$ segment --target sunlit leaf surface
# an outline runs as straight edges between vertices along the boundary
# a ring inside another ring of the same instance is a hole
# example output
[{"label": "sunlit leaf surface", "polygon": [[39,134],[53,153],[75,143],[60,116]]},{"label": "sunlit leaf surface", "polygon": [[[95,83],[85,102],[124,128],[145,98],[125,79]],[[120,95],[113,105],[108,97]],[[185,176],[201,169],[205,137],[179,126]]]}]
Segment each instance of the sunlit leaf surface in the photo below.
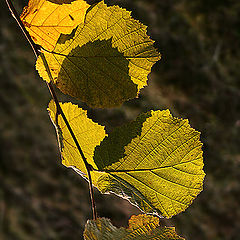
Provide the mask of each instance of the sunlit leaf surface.
[{"label": "sunlit leaf surface", "polygon": [[185,240],[177,235],[174,227],[159,227],[159,218],[142,214],[137,216],[132,216],[129,222],[129,226],[127,229],[123,228],[117,228],[113,226],[109,219],[103,218],[99,218],[95,221],[91,220],[88,221],[85,227],[84,236],[84,240],[146,240],[150,239],[161,240]]},{"label": "sunlit leaf surface", "polygon": [[[164,111],[152,111],[141,115],[133,122],[129,124],[118,128],[107,136],[106,135],[103,127],[98,125],[88,118],[85,111],[70,103],[66,103],[61,105],[81,146],[89,164],[93,166],[94,171],[91,172],[94,185],[103,193],[112,192],[127,199],[143,211],[149,213],[156,213],[165,217],[169,218],[185,210],[203,189],[203,180],[205,175],[203,169],[202,144],[199,139],[200,133],[191,128],[187,120],[180,119],[173,117],[168,110]],[[60,143],[62,146],[63,164],[74,168],[78,173],[87,173],[81,157],[74,142],[60,115],[56,118],[56,108],[52,101],[49,107],[50,111],[50,115],[58,130]]]},{"label": "sunlit leaf surface", "polygon": [[[113,107],[118,106],[126,100],[136,97],[140,89],[147,85],[147,77],[154,63],[160,59],[160,55],[153,46],[153,42],[147,34],[147,27],[131,17],[131,13],[117,6],[108,7],[104,2],[101,2],[88,9],[84,23],[80,24],[70,35],[61,35],[61,36],[53,52],[43,52],[47,60],[55,85],[63,92],[79,99],[94,107]],[[39,58],[36,67],[41,77],[46,81],[50,81],[44,65],[41,58]]]},{"label": "sunlit leaf surface", "polygon": [[185,210],[203,189],[203,180],[205,175],[203,169],[202,144],[199,139],[200,133],[191,128],[188,121],[172,117],[169,111],[153,111],[139,116],[136,121],[122,127],[118,128],[107,137],[104,140],[95,150],[94,160],[99,170],[109,174],[102,176],[98,179],[98,188],[103,192],[113,192],[119,195],[127,198],[145,212],[155,212],[161,215],[169,218]]},{"label": "sunlit leaf surface", "polygon": [[40,45],[49,51],[53,50],[61,33],[64,34],[70,34],[75,27],[84,21],[85,14],[89,6],[84,0],[30,0],[27,7],[25,7],[21,16],[22,21],[29,32],[35,43]]},{"label": "sunlit leaf surface", "polygon": [[[95,147],[100,144],[100,143],[106,135],[104,127],[97,124],[87,117],[87,111],[86,111],[71,103],[59,103],[78,141],[89,164],[96,168],[96,166],[93,160],[93,156]],[[61,115],[57,115],[57,111],[55,103],[51,101],[48,108],[49,114],[57,130],[59,143],[62,156],[62,164],[68,167],[72,167],[85,177],[86,177],[86,169],[83,161],[75,143]]]}]

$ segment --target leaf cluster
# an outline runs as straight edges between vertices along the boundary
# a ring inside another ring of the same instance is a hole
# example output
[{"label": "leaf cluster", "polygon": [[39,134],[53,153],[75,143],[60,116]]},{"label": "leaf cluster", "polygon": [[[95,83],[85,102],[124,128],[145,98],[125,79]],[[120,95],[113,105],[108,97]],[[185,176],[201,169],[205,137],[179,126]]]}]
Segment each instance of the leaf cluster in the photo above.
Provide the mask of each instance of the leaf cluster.
[{"label": "leaf cluster", "polygon": [[[202,144],[200,140],[200,133],[191,128],[187,120],[179,119],[172,116],[169,110],[157,111],[152,111],[142,114],[134,121],[124,126],[119,127],[107,135],[104,128],[89,118],[86,111],[71,103],[58,103],[51,101],[48,108],[51,119],[56,128],[63,165],[72,168],[96,187],[103,193],[114,193],[127,199],[146,213],[153,213],[163,217],[169,218],[185,210],[202,190],[204,175],[203,169]],[[36,68],[44,81],[55,84],[62,92],[81,100],[92,107],[98,108],[115,107],[121,105],[124,101],[137,97],[141,89],[147,85],[147,78],[153,65],[160,59],[160,55],[154,47],[154,42],[147,34],[147,27],[138,21],[132,18],[130,12],[117,6],[108,7],[103,1],[90,6],[83,0],[69,1],[31,0],[21,15],[21,19],[35,43],[41,45],[41,53],[37,59]],[[182,239],[176,235],[173,228],[160,228],[156,217],[143,215],[131,218],[128,229],[116,229],[109,220],[103,218],[87,222],[84,234],[84,239],[151,239]]]}]

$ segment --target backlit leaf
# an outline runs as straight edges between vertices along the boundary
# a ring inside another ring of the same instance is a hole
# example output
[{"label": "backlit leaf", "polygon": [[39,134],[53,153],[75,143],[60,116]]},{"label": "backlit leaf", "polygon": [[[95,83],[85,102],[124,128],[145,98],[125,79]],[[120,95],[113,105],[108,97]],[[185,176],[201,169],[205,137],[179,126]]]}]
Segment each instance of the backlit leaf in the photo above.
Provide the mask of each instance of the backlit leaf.
[{"label": "backlit leaf", "polygon": [[[80,108],[76,105],[69,103],[59,103],[78,141],[89,164],[96,168],[96,166],[93,160],[93,156],[96,145],[99,145],[106,135],[105,132],[104,127],[97,124],[87,117],[87,111]],[[57,130],[58,136],[62,157],[62,164],[68,167],[72,167],[85,177],[86,177],[86,169],[82,159],[77,148],[63,119],[61,115],[57,115],[57,111],[55,103],[51,101],[48,108],[49,114]]]},{"label": "backlit leaf", "polygon": [[[203,186],[203,180],[205,175],[203,169],[202,144],[199,139],[200,133],[191,128],[187,120],[180,119],[173,117],[168,110],[164,111],[152,111],[141,115],[133,122],[118,128],[107,136],[106,135],[103,127],[98,125],[88,118],[85,111],[70,103],[61,104],[61,105],[83,151],[86,156],[88,163],[92,165],[94,170],[91,173],[93,180],[93,184],[103,193],[112,192],[127,199],[143,211],[149,213],[155,213],[163,216],[169,218],[185,210],[202,190]],[[64,166],[73,168],[79,173],[85,177],[86,171],[85,166],[75,144],[60,115],[56,119],[56,109],[55,105],[52,101],[49,106],[50,115],[58,130]]]},{"label": "backlit leaf", "polygon": [[95,150],[94,160],[99,170],[108,173],[108,175],[103,175],[98,179],[97,186],[103,193],[108,192],[113,192],[123,197],[127,198],[145,212],[155,212],[168,218],[185,210],[202,190],[203,186],[203,180],[205,175],[203,171],[202,143],[199,140],[200,133],[191,128],[188,121],[172,117],[169,111],[152,111],[146,114],[140,115],[135,122],[117,129],[110,134],[103,141]]},{"label": "backlit leaf", "polygon": [[174,227],[159,227],[159,218],[142,214],[137,216],[132,216],[129,222],[129,226],[127,229],[123,228],[117,228],[113,226],[109,219],[103,218],[99,218],[95,221],[90,219],[85,226],[84,237],[85,240],[145,240],[149,239],[162,240],[185,240],[177,235]]},{"label": "backlit leaf", "polygon": [[40,45],[49,51],[53,50],[59,37],[61,33],[64,34],[70,34],[75,27],[84,21],[85,14],[89,6],[84,0],[29,0],[28,6],[24,8],[21,18],[22,21],[29,32],[35,43]]},{"label": "backlit leaf", "polygon": [[[117,6],[108,6],[101,2],[88,9],[84,23],[79,25],[70,35],[61,35],[57,44],[53,52],[44,52],[47,61],[56,86],[63,92],[79,99],[94,107],[112,107],[120,105],[124,101],[136,97],[140,89],[147,85],[147,77],[154,63],[160,59],[160,55],[153,46],[153,42],[147,34],[147,27],[131,17],[131,13]],[[41,57],[39,57],[37,62],[36,67],[41,77],[46,81],[50,81]]]}]

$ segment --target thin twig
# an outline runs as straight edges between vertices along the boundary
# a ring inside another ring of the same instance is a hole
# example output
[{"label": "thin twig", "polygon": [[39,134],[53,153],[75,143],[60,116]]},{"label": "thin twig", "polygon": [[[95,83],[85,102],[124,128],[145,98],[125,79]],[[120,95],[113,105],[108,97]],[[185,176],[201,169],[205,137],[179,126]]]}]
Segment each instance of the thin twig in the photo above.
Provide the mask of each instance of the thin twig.
[{"label": "thin twig", "polygon": [[83,160],[84,163],[87,171],[89,182],[89,187],[91,202],[92,209],[93,215],[93,219],[96,220],[97,218],[95,202],[94,198],[93,187],[92,183],[91,172],[93,169],[93,167],[88,163],[86,158],[82,150],[74,133],[63,111],[60,105],[55,92],[52,84],[51,83],[53,80],[49,67],[46,60],[45,56],[43,54],[39,56],[42,58],[42,59],[47,72],[49,77],[51,81],[50,83],[47,83],[48,87],[53,99],[54,99],[57,109],[57,113],[61,115],[72,137]]},{"label": "thin twig", "polygon": [[45,56],[40,54],[39,48],[33,41],[31,37],[20,19],[16,10],[11,1],[12,0],[5,0],[10,11],[13,17],[16,21],[21,30],[31,46],[33,51],[36,58],[37,59],[39,55],[40,55],[43,61],[47,72],[49,77],[51,80],[51,82],[46,82],[47,86],[52,97],[56,105],[58,114],[60,114],[62,117],[73,139],[82,158],[86,168],[88,176],[89,182],[89,190],[90,194],[92,211],[93,215],[93,219],[96,220],[97,218],[96,208],[95,204],[93,188],[92,180],[91,176],[91,172],[94,168],[88,163],[86,158],[82,150],[72,129],[60,105],[52,83],[52,76],[48,65]]}]

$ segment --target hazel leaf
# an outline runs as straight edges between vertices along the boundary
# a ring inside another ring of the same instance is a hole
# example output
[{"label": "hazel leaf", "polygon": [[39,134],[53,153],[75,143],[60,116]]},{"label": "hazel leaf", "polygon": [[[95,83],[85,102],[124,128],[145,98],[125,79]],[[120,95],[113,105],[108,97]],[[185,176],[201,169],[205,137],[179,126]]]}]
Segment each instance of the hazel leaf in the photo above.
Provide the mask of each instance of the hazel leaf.
[{"label": "hazel leaf", "polygon": [[154,213],[169,218],[185,210],[203,189],[203,180],[205,175],[203,168],[202,144],[199,139],[201,134],[189,126],[188,120],[179,119],[172,116],[168,110],[164,111],[152,111],[141,115],[133,122],[125,126],[118,128],[102,141],[100,145],[96,147],[94,155],[94,160],[99,171],[109,173],[98,178],[97,186],[102,193],[112,192],[127,199],[146,213]]},{"label": "hazel leaf", "polygon": [[95,221],[89,219],[85,227],[84,234],[84,240],[126,240],[146,240],[150,239],[161,240],[185,240],[176,234],[174,227],[160,227],[158,217],[149,216],[147,215],[141,214],[137,216],[133,215],[129,221],[129,227],[126,229],[122,227],[120,228],[113,226],[109,219],[103,218],[99,218]]},{"label": "hazel leaf", "polygon": [[[61,35],[56,46],[52,52],[43,52],[49,66],[53,79],[54,84],[64,93],[72,96],[85,102],[90,106],[99,108],[110,107],[115,107],[120,105],[125,101],[137,97],[140,89],[147,85],[147,77],[150,72],[153,65],[160,59],[160,55],[153,46],[154,41],[147,35],[147,27],[138,21],[133,19],[130,12],[117,6],[107,6],[103,1],[90,7],[86,14],[84,23],[80,24],[70,35]],[[37,61],[36,67],[41,77],[46,81],[51,81],[42,60],[41,55]]]},{"label": "hazel leaf", "polygon": [[54,49],[57,42],[61,34],[70,34],[76,26],[83,22],[86,12],[90,5],[89,5],[83,0],[29,0],[28,6],[25,7],[21,15],[21,19],[24,25],[28,31],[35,43],[50,51]]}]

